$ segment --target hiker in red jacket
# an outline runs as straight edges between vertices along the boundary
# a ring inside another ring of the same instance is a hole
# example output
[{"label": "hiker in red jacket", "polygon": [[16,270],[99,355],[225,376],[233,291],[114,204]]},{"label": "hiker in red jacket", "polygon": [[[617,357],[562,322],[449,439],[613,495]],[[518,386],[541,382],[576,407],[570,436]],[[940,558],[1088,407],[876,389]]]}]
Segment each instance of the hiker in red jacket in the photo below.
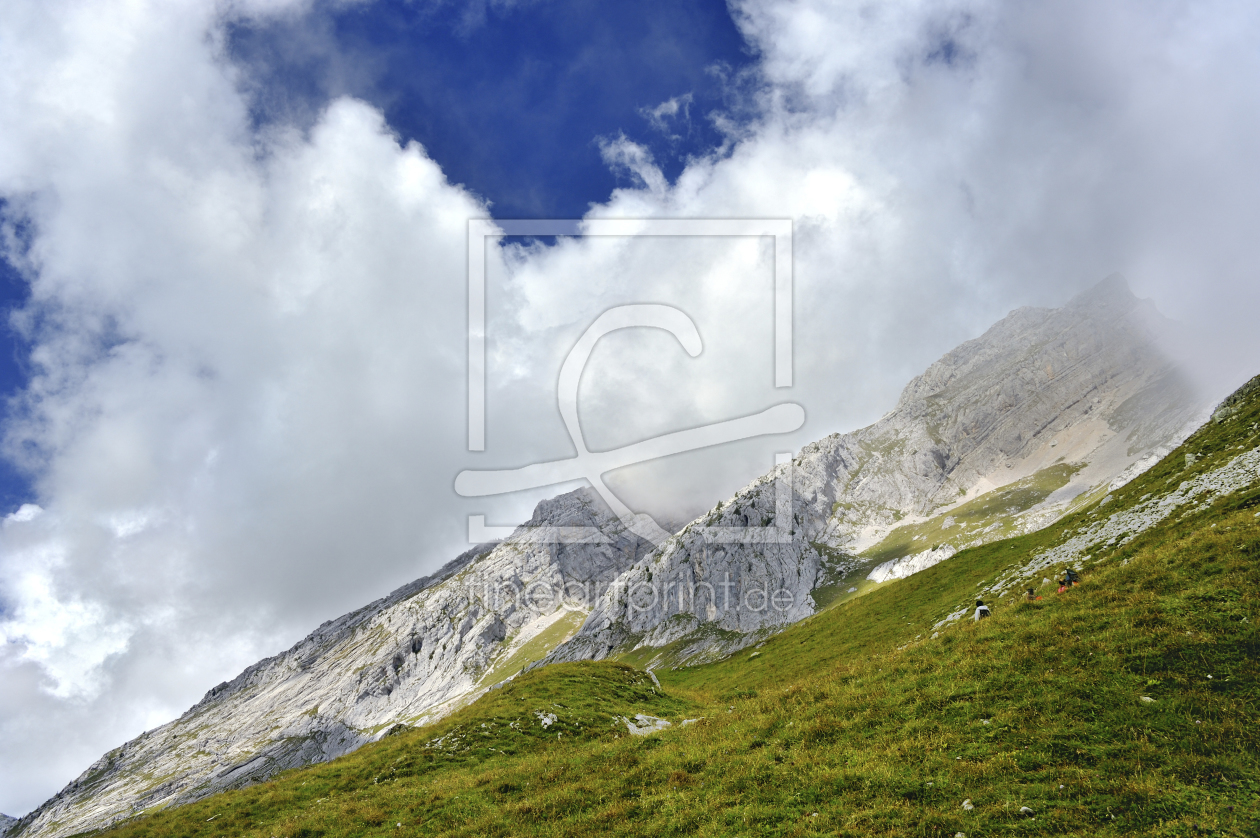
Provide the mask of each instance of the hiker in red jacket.
[{"label": "hiker in red jacket", "polygon": [[1079,577],[1076,572],[1069,568],[1065,568],[1063,579],[1057,581],[1060,586],[1057,592],[1062,593],[1066,591],[1068,587],[1076,587],[1079,583]]}]

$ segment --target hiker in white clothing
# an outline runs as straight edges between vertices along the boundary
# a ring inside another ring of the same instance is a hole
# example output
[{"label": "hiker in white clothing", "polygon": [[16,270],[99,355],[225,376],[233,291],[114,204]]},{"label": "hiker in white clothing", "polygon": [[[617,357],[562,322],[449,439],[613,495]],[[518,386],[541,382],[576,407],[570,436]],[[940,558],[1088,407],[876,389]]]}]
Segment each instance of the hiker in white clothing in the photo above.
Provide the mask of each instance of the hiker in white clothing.
[{"label": "hiker in white clothing", "polygon": [[974,621],[978,621],[991,615],[990,609],[984,604],[982,600],[976,600],[976,607],[973,618]]}]

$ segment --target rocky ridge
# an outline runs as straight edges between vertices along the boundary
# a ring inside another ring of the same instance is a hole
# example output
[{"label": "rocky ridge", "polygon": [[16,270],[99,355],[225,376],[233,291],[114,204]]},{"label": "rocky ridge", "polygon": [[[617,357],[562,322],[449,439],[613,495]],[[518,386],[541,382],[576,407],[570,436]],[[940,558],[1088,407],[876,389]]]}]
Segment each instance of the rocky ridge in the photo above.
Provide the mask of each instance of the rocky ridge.
[{"label": "rocky ridge", "polygon": [[[252,665],[231,681],[219,684],[178,719],[146,733],[103,756],[61,792],[15,824],[9,834],[58,837],[103,827],[151,808],[183,804],[227,789],[261,781],[284,769],[335,758],[385,734],[396,724],[424,724],[464,704],[574,632],[606,585],[652,546],[630,533],[590,490],[579,490],[539,503],[532,518],[499,545],[482,545],[463,554],[431,576],[414,581],[366,607],[324,624],[288,651]],[[603,537],[585,535],[585,543],[556,543],[555,528],[596,527]]]},{"label": "rocky ridge", "polygon": [[[724,656],[816,611],[820,589],[842,587],[857,570],[870,567],[860,554],[897,528],[934,519],[1022,479],[1032,483],[1049,468],[1070,463],[1071,477],[1031,507],[1002,510],[1027,530],[1055,521],[1076,497],[1120,478],[1131,479],[1182,441],[1195,426],[1196,400],[1189,386],[1157,346],[1155,333],[1164,323],[1151,304],[1134,298],[1123,278],[1113,275],[1058,309],[1019,308],[978,337],[952,350],[906,386],[894,410],[872,425],[849,434],[835,434],[805,447],[790,464],[779,466],[673,536],[610,586],[576,636],[555,650],[545,662],[631,654],[654,663],[695,663]],[[961,525],[948,544],[934,544],[904,565],[887,567],[883,579],[907,575],[970,545],[1011,535],[1010,527],[967,532]],[[777,480],[790,487],[791,511],[780,541],[771,542],[750,533],[775,520]],[[718,543],[711,534],[715,528],[750,530],[748,543]]]}]

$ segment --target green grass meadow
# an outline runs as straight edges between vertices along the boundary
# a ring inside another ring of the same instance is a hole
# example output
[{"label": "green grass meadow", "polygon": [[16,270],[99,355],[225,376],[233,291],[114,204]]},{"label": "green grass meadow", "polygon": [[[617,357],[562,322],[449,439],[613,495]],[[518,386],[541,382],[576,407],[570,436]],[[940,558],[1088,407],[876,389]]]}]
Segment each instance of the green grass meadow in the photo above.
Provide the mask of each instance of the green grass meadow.
[{"label": "green grass meadow", "polygon": [[[1163,492],[1260,444],[1260,400],[1254,387],[1225,421],[1211,422],[1164,461],[1100,505],[1093,503],[1044,531],[968,550],[912,577],[876,587],[715,664],[658,672],[661,688],[623,661],[565,664],[529,671],[437,724],[396,734],[333,762],[285,773],[264,784],[133,819],[106,833],[131,838],[214,836],[723,836],[1260,835],[1260,484],[1159,524],[1123,546],[1096,550],[1079,586],[1059,595],[1036,574],[1041,602],[994,600],[992,619],[934,624],[975,598],[975,592],[1081,526]],[[640,713],[698,722],[632,738],[620,719]]]}]

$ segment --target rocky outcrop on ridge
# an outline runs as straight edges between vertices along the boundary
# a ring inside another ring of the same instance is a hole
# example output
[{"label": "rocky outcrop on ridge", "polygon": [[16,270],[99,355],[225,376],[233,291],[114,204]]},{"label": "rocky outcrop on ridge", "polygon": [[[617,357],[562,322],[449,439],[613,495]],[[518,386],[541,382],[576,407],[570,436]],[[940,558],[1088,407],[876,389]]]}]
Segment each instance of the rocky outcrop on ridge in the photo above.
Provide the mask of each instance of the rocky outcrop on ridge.
[{"label": "rocky outcrop on ridge", "polygon": [[[420,579],[361,609],[324,624],[288,651],[253,665],[232,680],[217,685],[179,719],[147,732],[104,756],[58,794],[21,820],[11,835],[60,836],[100,828],[150,808],[186,803],[223,790],[258,782],[284,769],[335,758],[385,734],[395,724],[423,724],[461,706],[576,630],[595,596],[652,546],[627,531],[592,491],[579,490],[539,503],[531,520],[498,545],[485,545],[466,552],[432,576]],[[552,528],[594,528],[584,543],[556,543]],[[527,643],[537,638],[545,643],[533,657]]]},{"label": "rocky outcrop on ridge", "polygon": [[[1071,481],[1047,498],[1049,512],[1034,518],[1039,527],[1050,523],[1074,495],[1123,475],[1130,479],[1185,438],[1192,428],[1197,403],[1189,386],[1157,346],[1154,333],[1164,322],[1149,302],[1135,299],[1123,278],[1113,275],[1058,309],[1018,308],[980,337],[956,347],[906,386],[895,408],[876,423],[853,433],[836,434],[805,447],[791,464],[778,467],[669,539],[609,587],[578,634],[549,655],[546,662],[603,657],[638,649],[661,650],[655,659],[691,663],[721,657],[815,611],[814,591],[864,564],[857,554],[902,524],[919,521],[1061,462],[1079,465]],[[790,483],[791,513],[778,542],[751,537],[751,531],[775,520],[777,478]],[[750,530],[748,544],[714,541],[713,528]],[[961,545],[934,547],[919,565],[949,554]],[[984,541],[982,534],[971,534],[965,543]],[[913,561],[899,570],[912,572]]]},{"label": "rocky outcrop on ridge", "polygon": [[884,529],[908,515],[921,516],[998,487],[1058,461],[1091,463],[1095,469],[1076,483],[1080,488],[1114,476],[1153,453],[1170,451],[1169,441],[1187,433],[1197,402],[1187,382],[1159,349],[1154,335],[1165,324],[1150,302],[1135,299],[1123,278],[1113,275],[1059,309],[1022,308],[1013,312],[981,336],[954,349],[907,385],[895,409],[875,424],[852,434],[831,436],[803,449],[801,457],[831,487],[836,510],[828,519],[828,542],[846,544],[861,543],[864,528]]}]

